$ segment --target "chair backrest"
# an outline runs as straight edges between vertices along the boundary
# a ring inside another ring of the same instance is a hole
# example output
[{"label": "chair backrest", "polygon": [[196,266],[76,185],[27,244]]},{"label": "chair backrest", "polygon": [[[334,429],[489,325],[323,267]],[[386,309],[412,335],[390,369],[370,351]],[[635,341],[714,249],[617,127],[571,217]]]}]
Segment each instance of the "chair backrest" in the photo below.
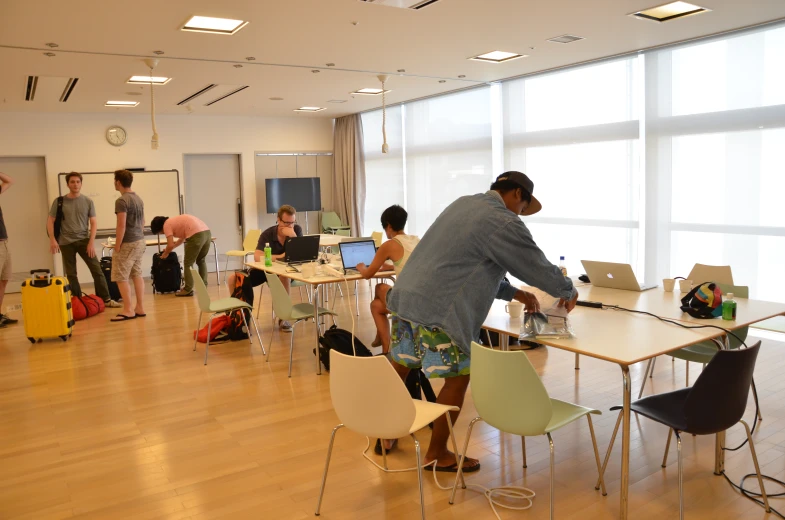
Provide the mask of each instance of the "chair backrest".
[{"label": "chair backrest", "polygon": [[209,312],[210,308],[211,300],[207,291],[207,289],[197,269],[190,268],[194,284],[194,290],[195,290],[199,307],[202,312]]},{"label": "chair backrest", "polygon": [[247,233],[243,242],[243,251],[252,251],[256,250],[257,245],[262,232],[262,230],[258,229],[250,229]]},{"label": "chair backrest", "polygon": [[342,223],[337,213],[333,212],[322,212],[322,227],[325,231],[329,228],[334,228],[341,227]]},{"label": "chair backrest", "polygon": [[272,304],[275,314],[279,319],[286,320],[291,317],[293,304],[290,296],[286,291],[277,275],[267,272],[266,274],[267,282],[271,292],[272,298]]},{"label": "chair backrest", "polygon": [[684,415],[689,433],[702,434],[713,434],[727,429],[736,424],[742,417],[745,411],[756,360],[760,346],[760,340],[749,348],[743,349],[718,351],[700,374],[689,393],[684,406]]},{"label": "chair backrest", "polygon": [[371,236],[374,241],[376,247],[378,248],[382,245],[383,235],[381,232],[373,231],[375,232],[372,232]]},{"label": "chair backrest", "polygon": [[512,352],[496,351],[472,342],[471,349],[471,377],[472,399],[479,415],[490,425],[502,431],[518,435],[531,436],[542,435],[552,416],[552,403],[545,388],[525,352],[519,351]]},{"label": "chair backrest", "polygon": [[400,438],[408,435],[416,414],[414,404],[402,380],[385,356],[367,357],[359,357],[349,356],[330,350],[330,388],[332,403],[339,420],[348,428],[362,435],[373,437],[391,439]]},{"label": "chair backrest", "polygon": [[696,263],[687,278],[693,281],[695,285],[705,282],[711,282],[711,281],[723,284],[734,285],[731,268],[730,266],[715,266]]},{"label": "chair backrest", "polygon": [[[723,295],[729,293],[733,293],[735,297],[747,299],[749,296],[749,286],[737,286],[718,282]],[[741,345],[740,341],[736,339],[737,335],[742,341],[746,341],[747,335],[748,337],[749,327],[743,327],[733,331],[734,336],[729,336],[729,349],[738,349]]]}]

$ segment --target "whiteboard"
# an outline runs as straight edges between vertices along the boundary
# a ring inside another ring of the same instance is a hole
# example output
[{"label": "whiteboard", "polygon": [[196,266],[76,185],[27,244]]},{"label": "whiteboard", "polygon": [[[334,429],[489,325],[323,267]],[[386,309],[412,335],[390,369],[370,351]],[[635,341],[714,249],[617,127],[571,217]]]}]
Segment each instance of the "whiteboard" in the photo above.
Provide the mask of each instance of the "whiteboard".
[{"label": "whiteboard", "polygon": [[[175,170],[164,170],[162,171],[152,171],[132,172],[134,177],[131,188],[142,200],[144,204],[145,228],[149,227],[152,218],[156,216],[175,216],[181,214],[181,202],[179,178],[179,172]],[[100,234],[113,234],[116,229],[115,201],[121,195],[114,187],[114,172],[99,172],[83,173],[83,178],[81,194],[87,196],[92,199],[95,205],[97,221],[97,229]],[[61,195],[67,194],[69,190],[65,178],[68,173],[59,173],[59,189]]]}]

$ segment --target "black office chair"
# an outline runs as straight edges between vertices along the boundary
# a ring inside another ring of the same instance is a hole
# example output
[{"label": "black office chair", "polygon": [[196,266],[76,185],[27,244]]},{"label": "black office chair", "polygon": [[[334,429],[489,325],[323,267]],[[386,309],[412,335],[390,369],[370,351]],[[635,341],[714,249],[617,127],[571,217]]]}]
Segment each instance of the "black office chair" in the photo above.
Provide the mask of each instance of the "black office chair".
[{"label": "black office chair", "polygon": [[[646,397],[631,403],[631,411],[637,413],[669,427],[670,429],[662,464],[665,468],[671,438],[674,431],[677,438],[680,519],[684,519],[683,494],[683,468],[680,432],[702,435],[715,434],[726,430],[739,422],[744,425],[766,511],[770,510],[749,426],[742,418],[745,411],[756,360],[760,347],[760,341],[745,349],[718,351],[702,372],[692,387]],[[602,469],[604,473],[622,416],[620,412]],[[622,410],[621,405],[610,410]]]}]

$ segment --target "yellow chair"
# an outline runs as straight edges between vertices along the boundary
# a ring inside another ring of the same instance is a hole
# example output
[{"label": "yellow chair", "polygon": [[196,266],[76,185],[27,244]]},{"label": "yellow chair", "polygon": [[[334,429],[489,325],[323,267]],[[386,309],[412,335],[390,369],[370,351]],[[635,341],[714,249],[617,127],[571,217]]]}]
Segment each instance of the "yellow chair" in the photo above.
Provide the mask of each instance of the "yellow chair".
[{"label": "yellow chair", "polygon": [[382,246],[383,236],[382,232],[374,231],[371,235],[372,239],[374,240],[375,246],[377,249]]},{"label": "yellow chair", "polygon": [[243,250],[231,250],[225,253],[226,259],[226,263],[224,273],[224,282],[226,282],[228,266],[230,257],[239,257],[244,259],[249,255],[253,255],[262,232],[260,229],[253,229],[248,231],[243,242]]},{"label": "yellow chair", "polygon": [[696,263],[687,278],[688,279],[693,281],[694,286],[706,282],[714,282],[729,285],[734,285],[731,267],[729,266],[715,266]]}]

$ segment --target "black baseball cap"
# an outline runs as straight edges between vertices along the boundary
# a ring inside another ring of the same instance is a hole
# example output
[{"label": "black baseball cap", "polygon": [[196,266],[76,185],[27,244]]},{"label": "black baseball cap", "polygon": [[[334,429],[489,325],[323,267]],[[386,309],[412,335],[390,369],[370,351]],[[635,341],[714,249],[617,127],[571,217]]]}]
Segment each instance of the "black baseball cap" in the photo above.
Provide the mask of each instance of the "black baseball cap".
[{"label": "black baseball cap", "polygon": [[526,209],[520,214],[525,216],[534,214],[538,212],[542,209],[541,203],[534,197],[533,193],[534,185],[527,175],[521,172],[515,171],[509,171],[500,175],[496,178],[496,182],[503,181],[510,181],[518,185],[525,190],[531,195],[531,200]]}]

